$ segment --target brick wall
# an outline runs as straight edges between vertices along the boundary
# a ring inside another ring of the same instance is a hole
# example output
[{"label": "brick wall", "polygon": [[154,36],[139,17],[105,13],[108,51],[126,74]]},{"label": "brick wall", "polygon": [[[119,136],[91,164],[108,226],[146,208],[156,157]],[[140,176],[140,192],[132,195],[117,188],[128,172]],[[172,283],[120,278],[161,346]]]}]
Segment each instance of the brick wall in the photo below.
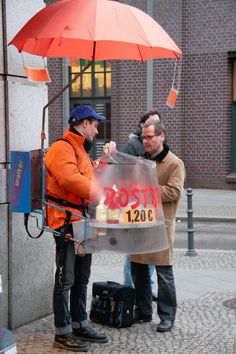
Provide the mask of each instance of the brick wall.
[{"label": "brick wall", "polygon": [[[166,132],[168,143],[170,146],[171,150],[181,158],[184,159],[183,140],[183,119],[182,110],[183,92],[182,83],[183,75],[181,76],[180,91],[174,109],[169,108],[166,103],[172,84],[174,73],[175,60],[169,59],[159,59],[154,61],[154,69],[153,76],[154,74],[153,101],[155,106],[160,112],[166,128]],[[157,1],[154,1],[154,11],[153,16],[156,20],[167,32],[180,48],[183,50],[182,37],[182,0],[161,0]]]},{"label": "brick wall", "polygon": [[[122,146],[127,140],[129,133],[136,127],[139,117],[146,111],[147,101],[146,87],[147,89],[147,70],[146,63],[124,62],[120,62],[112,64],[112,119],[114,119],[114,126],[112,122],[112,132],[114,137],[119,137],[118,146]],[[182,100],[181,93],[178,99],[176,107],[172,110],[166,106],[166,102],[172,83],[174,68],[174,60],[168,59],[159,59],[153,61],[153,74],[154,78],[153,93],[153,104],[154,108],[158,109],[162,116],[168,133],[168,137],[172,150],[182,157]],[[181,48],[182,42],[182,0],[163,0],[161,1],[153,1],[153,16],[171,36]],[[124,1],[145,11],[146,11],[146,0],[144,1]]]},{"label": "brick wall", "polygon": [[[226,176],[231,173],[231,130],[232,122],[231,99],[231,65],[228,61],[228,51],[236,51],[236,0],[153,0],[153,16],[168,33],[183,51],[183,64],[180,91],[175,108],[172,110],[166,106],[166,100],[172,83],[174,67],[174,61],[170,59],[153,60],[153,97],[154,107],[160,111],[167,130],[167,137],[172,151],[184,160],[187,172],[186,186],[194,188],[217,188],[236,189],[236,183],[226,183]],[[116,141],[119,148],[127,142],[128,136],[135,127],[140,116],[146,111],[147,99],[147,70],[146,63],[127,61],[112,61],[112,70],[111,112],[112,120],[112,139]],[[49,109],[49,118],[50,141],[59,137],[62,133],[62,98],[59,98]],[[62,81],[61,60],[50,59],[49,68],[53,81],[49,88],[50,97],[59,89]],[[121,1],[146,11],[147,0]]]},{"label": "brick wall", "polygon": [[[146,111],[147,97],[146,91],[147,85],[146,81],[147,71],[146,63],[135,61],[112,61],[112,79],[111,102],[112,132],[112,139],[116,141],[119,149],[128,141],[129,134],[137,127],[137,123],[142,113]],[[132,5],[146,12],[146,0],[130,0],[128,1],[119,1],[128,5]]]},{"label": "brick wall", "polygon": [[226,53],[197,54],[185,57],[185,65],[188,70],[184,70],[184,107],[183,111],[185,126],[184,142],[185,152],[184,158],[188,173],[187,176],[187,182],[189,186],[198,186],[198,188],[226,188],[225,176],[230,173],[231,159],[231,106],[230,77],[229,66]]},{"label": "brick wall", "polygon": [[217,1],[189,0],[183,4],[183,50],[185,54],[183,70],[183,108],[182,112],[184,120],[184,138],[183,142],[184,158],[187,170],[187,185],[196,188],[218,188],[235,189],[236,185],[226,183],[226,177],[231,171],[231,124],[232,120],[231,101],[231,67],[227,57],[227,51],[236,51],[236,23],[235,19],[236,13],[236,4],[234,0]]},{"label": "brick wall", "polygon": [[129,135],[136,127],[141,114],[146,111],[146,63],[134,62],[133,61],[127,62],[122,61],[122,62],[112,63],[112,84],[111,105],[112,127],[112,139],[118,141],[118,146],[120,147],[126,143]]}]

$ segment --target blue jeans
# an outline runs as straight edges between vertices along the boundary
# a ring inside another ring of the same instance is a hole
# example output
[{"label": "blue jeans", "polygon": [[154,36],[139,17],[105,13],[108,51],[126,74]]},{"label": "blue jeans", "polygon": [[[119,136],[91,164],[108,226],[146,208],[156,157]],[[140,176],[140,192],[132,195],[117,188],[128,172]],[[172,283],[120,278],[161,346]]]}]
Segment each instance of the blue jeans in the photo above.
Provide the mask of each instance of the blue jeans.
[{"label": "blue jeans", "polygon": [[[174,279],[173,270],[172,266],[156,266],[158,290],[157,313],[161,321],[166,320],[174,321],[176,313],[177,305],[175,284]],[[150,277],[148,265],[131,262],[131,270],[136,292],[136,301],[135,314],[140,317],[148,315],[152,315],[152,296],[150,282]]]},{"label": "blue jeans", "polygon": [[55,281],[53,299],[54,321],[56,329],[56,333],[60,335],[68,334],[72,332],[72,328],[79,328],[88,326],[86,307],[87,291],[87,287],[90,275],[91,261],[92,257],[90,253],[83,257],[75,255],[74,246],[74,241],[65,241],[63,237],[55,236],[54,238],[56,242],[56,266]]},{"label": "blue jeans", "polygon": [[[131,273],[131,263],[129,257],[130,256],[126,256],[125,258],[124,269],[124,285],[134,288],[134,285]],[[155,266],[153,265],[149,265],[150,279],[152,292],[154,289],[154,274]]]}]

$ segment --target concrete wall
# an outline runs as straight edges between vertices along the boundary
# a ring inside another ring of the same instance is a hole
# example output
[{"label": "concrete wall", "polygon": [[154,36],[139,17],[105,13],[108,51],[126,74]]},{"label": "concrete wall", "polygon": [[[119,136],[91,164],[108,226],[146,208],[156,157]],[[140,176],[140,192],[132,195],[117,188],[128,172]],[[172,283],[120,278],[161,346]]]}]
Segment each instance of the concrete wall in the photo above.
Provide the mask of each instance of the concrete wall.
[{"label": "concrete wall", "polygon": [[[54,257],[54,247],[51,235],[45,234],[38,240],[33,240],[28,237],[24,228],[23,219],[23,214],[11,213],[8,209],[9,194],[8,187],[9,162],[11,150],[30,150],[40,148],[40,139],[42,108],[48,101],[48,90],[45,84],[30,83],[24,76],[21,53],[20,55],[14,46],[6,47],[9,42],[23,25],[37,12],[45,6],[43,0],[13,0],[4,2],[0,18],[4,20],[0,31],[0,77],[0,167],[0,205],[0,271],[3,282],[3,294],[0,294],[0,326],[13,328],[47,314],[52,311],[51,305],[52,301]],[[43,63],[41,58],[24,55],[24,61],[29,65],[37,63],[39,68]],[[3,46],[5,46],[5,65],[3,59]],[[38,233],[36,226],[32,225],[33,232]]]}]

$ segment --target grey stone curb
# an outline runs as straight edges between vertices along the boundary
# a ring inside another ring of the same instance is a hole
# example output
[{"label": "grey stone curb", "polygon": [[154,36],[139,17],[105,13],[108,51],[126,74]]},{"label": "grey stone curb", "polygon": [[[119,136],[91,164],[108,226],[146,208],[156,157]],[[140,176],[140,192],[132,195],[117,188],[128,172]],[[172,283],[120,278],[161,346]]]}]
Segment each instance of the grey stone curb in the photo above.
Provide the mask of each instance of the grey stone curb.
[{"label": "grey stone curb", "polygon": [[[230,222],[236,222],[236,218],[230,217],[218,217],[202,216],[198,216],[194,217],[193,215],[193,223],[194,221],[201,222],[220,222],[225,223]],[[176,221],[178,220],[187,222],[187,217],[185,216],[178,216],[176,217]]]}]

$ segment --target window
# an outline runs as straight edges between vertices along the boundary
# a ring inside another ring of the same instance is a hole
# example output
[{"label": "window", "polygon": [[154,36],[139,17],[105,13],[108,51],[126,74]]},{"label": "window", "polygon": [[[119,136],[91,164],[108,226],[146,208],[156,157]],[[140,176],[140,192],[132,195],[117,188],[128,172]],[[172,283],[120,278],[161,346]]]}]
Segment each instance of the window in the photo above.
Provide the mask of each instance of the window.
[{"label": "window", "polygon": [[[111,67],[110,63],[103,61],[99,61],[101,62],[96,62],[85,71],[82,76],[81,76],[72,84],[71,89],[70,96],[73,97],[106,97],[110,96],[111,86]],[[78,66],[71,66],[70,79],[73,79],[76,74],[80,73],[83,68],[87,65],[87,62],[83,60],[79,60]]]},{"label": "window", "polygon": [[[70,109],[72,109],[79,104],[89,104],[99,113],[106,116],[106,121],[99,123],[99,133],[95,141],[91,154],[91,158],[96,158],[101,155],[103,144],[111,139],[111,100],[110,96],[111,92],[111,63],[104,61],[94,62],[71,86],[70,91]],[[81,72],[84,67],[89,63],[84,60],[80,60],[72,65],[69,73],[71,81],[75,76],[75,75]]]}]

